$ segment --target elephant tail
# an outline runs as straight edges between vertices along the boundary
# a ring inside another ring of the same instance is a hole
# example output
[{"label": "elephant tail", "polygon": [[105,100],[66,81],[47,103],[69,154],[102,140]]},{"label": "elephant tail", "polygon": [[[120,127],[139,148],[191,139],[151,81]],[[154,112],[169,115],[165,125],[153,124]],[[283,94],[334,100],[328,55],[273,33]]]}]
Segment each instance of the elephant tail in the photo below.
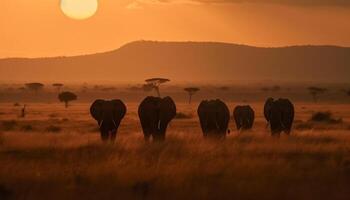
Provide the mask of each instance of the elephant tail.
[{"label": "elephant tail", "polygon": [[230,128],[229,130],[228,128],[227,133],[230,134],[231,132]]}]

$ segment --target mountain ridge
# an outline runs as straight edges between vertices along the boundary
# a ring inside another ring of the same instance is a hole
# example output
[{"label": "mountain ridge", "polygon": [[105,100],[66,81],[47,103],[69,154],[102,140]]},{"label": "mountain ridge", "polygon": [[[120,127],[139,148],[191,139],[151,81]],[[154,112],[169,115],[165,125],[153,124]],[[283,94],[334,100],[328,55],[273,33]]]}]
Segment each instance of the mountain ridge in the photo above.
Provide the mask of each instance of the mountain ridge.
[{"label": "mountain ridge", "polygon": [[33,58],[8,58],[0,59],[0,79],[11,77],[11,80],[62,80],[66,81],[91,80],[120,80],[124,81],[159,76],[167,77],[177,80],[221,80],[252,79],[257,80],[269,79],[276,80],[303,80],[334,81],[347,81],[350,74],[350,48],[328,45],[317,46],[313,45],[301,45],[281,47],[257,47],[246,45],[216,42],[170,42],[148,41],[136,41],[126,44],[115,50],[100,53],[76,56]]}]

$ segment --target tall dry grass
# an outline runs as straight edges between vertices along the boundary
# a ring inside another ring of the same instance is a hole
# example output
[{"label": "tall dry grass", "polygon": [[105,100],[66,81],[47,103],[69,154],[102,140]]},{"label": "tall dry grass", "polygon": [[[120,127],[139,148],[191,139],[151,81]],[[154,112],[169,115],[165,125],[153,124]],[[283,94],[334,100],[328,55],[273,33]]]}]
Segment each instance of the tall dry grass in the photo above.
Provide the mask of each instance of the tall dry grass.
[{"label": "tall dry grass", "polygon": [[[2,120],[16,120],[16,125],[10,130],[1,129],[0,140],[0,197],[12,199],[348,199],[350,195],[350,130],[347,129],[350,110],[346,105],[334,105],[330,107],[321,108],[317,105],[297,105],[297,124],[306,123],[314,111],[325,109],[344,119],[343,124],[332,124],[332,128],[327,128],[328,124],[314,125],[309,129],[295,130],[291,136],[283,136],[278,139],[270,137],[261,113],[261,103],[252,104],[257,113],[257,121],[252,131],[240,133],[233,131],[224,141],[203,140],[195,113],[195,104],[191,107],[183,103],[178,106],[181,112],[195,117],[175,120],[170,125],[166,141],[162,143],[144,143],[136,112],[137,104],[129,104],[128,114],[121,124],[116,144],[104,144],[100,141],[95,122],[90,119],[87,111],[88,105],[73,105],[71,109],[66,110],[58,105],[33,105],[27,119],[6,118],[12,111],[4,105],[0,106],[6,114],[0,116]],[[46,128],[53,125],[58,127],[62,130],[57,133],[48,132]],[[33,131],[22,131],[24,125],[32,125]],[[230,128],[234,130],[234,124],[230,122]],[[236,103],[230,103],[230,109]]]}]

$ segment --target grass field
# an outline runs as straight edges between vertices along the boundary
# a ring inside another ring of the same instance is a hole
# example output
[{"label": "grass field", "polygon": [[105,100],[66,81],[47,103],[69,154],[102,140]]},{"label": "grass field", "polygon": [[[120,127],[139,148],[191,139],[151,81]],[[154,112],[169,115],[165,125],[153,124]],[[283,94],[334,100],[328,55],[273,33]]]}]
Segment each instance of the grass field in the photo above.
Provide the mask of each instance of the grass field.
[{"label": "grass field", "polygon": [[[197,104],[190,105],[183,103],[178,104],[178,111],[185,114],[185,118],[173,120],[168,129],[167,140],[163,143],[145,144],[137,116],[137,103],[127,103],[128,112],[121,125],[115,144],[103,144],[100,140],[96,122],[92,120],[88,112],[89,104],[77,103],[67,109],[61,104],[43,104],[37,103],[28,105],[28,116],[24,119],[18,118],[20,107],[15,107],[11,104],[0,103],[0,199],[263,199],[350,199],[350,104],[316,104],[295,102],[296,114],[294,129],[290,137],[271,138],[262,114],[263,101],[251,104],[256,112],[256,121],[253,131],[238,133],[232,120],[230,124],[231,134],[223,141],[203,140],[196,112]],[[331,111],[335,117],[342,118],[343,123],[323,123],[307,122],[315,111]],[[236,103],[230,101],[229,105],[231,112]]]}]

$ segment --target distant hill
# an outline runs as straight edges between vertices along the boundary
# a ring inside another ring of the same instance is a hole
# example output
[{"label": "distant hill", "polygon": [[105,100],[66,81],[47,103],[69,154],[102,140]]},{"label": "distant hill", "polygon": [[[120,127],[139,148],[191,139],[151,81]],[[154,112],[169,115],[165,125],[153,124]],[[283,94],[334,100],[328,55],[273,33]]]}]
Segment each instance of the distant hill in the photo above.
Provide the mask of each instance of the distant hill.
[{"label": "distant hill", "polygon": [[137,41],[125,45],[114,51],[90,55],[67,57],[43,58],[28,59],[24,58],[0,59],[0,80],[27,81],[34,80],[43,81],[136,81],[159,76],[181,81],[226,80],[279,80],[296,81],[300,80],[313,81],[348,82],[350,77],[350,48],[331,46],[298,46],[275,48],[263,48],[224,43],[204,42],[167,42]]}]

